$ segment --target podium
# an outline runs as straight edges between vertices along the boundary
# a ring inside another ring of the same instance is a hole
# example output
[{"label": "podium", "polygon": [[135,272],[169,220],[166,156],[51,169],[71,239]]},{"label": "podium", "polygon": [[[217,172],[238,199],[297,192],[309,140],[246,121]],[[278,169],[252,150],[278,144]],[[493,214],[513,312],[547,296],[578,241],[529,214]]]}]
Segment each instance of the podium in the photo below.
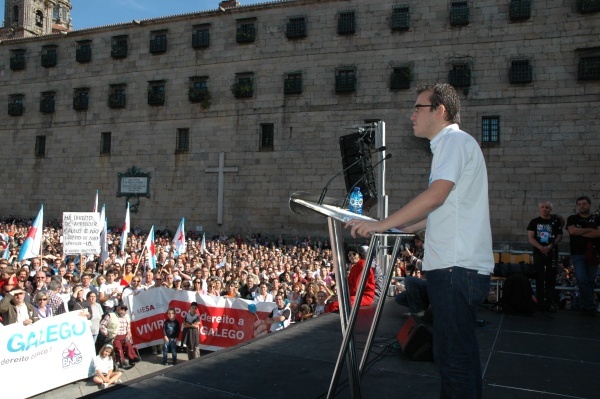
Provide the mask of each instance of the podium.
[{"label": "podium", "polygon": [[[369,270],[376,256],[379,261],[386,260],[381,265],[385,277],[383,285],[384,290],[388,289],[393,273],[393,263],[402,247],[403,242],[411,240],[415,236],[395,229],[382,233],[372,234],[365,262],[365,267],[362,274],[354,305],[350,307],[349,292],[345,270],[345,257],[343,241],[343,228],[342,223],[346,223],[352,219],[375,221],[375,219],[362,215],[355,214],[341,207],[341,201],[327,197],[319,205],[319,196],[304,192],[296,192],[290,197],[289,206],[292,212],[302,215],[317,215],[327,217],[328,226],[332,251],[340,313],[340,318],[343,337],[327,397],[332,399],[335,395],[339,379],[345,360],[347,360],[350,386],[352,398],[361,398],[360,379],[370,352],[371,345],[385,301],[385,290],[377,303],[374,318],[371,324],[362,359],[358,363],[354,339],[354,329],[361,301],[366,284]],[[391,256],[377,256],[378,252],[383,251],[387,253],[390,247],[386,244],[389,237],[395,240]]]}]

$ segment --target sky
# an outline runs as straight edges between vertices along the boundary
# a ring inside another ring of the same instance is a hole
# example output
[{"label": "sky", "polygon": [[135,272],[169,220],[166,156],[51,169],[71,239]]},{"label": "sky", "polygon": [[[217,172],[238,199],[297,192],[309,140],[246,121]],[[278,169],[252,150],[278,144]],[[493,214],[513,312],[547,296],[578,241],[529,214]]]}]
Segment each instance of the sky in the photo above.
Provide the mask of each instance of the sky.
[{"label": "sky", "polygon": [[[130,22],[135,19],[140,20],[186,13],[217,9],[220,0],[71,0],[72,8],[71,15],[74,30],[82,29],[126,22]],[[246,5],[271,1],[238,0],[241,5]],[[1,10],[2,16],[2,20],[4,20],[4,6]]]}]

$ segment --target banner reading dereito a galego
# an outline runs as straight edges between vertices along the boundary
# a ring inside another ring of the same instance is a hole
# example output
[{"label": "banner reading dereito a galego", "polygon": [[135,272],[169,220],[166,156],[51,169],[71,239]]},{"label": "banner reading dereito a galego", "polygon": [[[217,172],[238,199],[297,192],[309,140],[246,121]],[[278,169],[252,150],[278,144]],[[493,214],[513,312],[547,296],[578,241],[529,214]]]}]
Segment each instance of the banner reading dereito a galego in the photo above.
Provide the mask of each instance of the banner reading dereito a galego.
[{"label": "banner reading dereito a galego", "polygon": [[29,397],[89,376],[95,355],[94,343],[87,318],[80,316],[77,311],[43,319],[33,324],[26,326],[16,323],[0,328],[0,375],[4,381],[1,398],[20,398]]},{"label": "banner reading dereito a galego", "polygon": [[[183,328],[183,320],[189,310],[190,304],[194,301],[198,303],[198,313],[200,317],[200,348],[207,350],[216,350],[236,345],[254,338],[254,322],[259,318],[264,320],[276,306],[274,302],[255,302],[239,299],[201,295],[187,291],[179,291],[163,288],[155,288],[135,295],[129,295],[127,299],[132,321],[131,326],[133,340],[140,348],[163,343],[163,334],[162,329],[168,308],[175,308],[176,316]],[[257,310],[254,314],[248,310],[248,304],[255,304]]]}]

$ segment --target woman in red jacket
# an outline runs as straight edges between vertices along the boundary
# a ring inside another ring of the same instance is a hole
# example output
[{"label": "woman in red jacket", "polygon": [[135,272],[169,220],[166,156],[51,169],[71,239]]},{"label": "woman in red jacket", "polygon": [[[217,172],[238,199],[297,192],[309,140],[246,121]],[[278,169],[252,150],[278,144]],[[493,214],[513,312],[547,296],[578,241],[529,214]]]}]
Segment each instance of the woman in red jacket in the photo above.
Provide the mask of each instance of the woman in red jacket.
[{"label": "woman in red jacket", "polygon": [[[348,286],[351,306],[353,306],[359,286],[363,270],[365,266],[365,255],[362,248],[351,247],[347,252],[347,256],[350,263],[350,271],[348,277]],[[373,269],[369,267],[366,284],[360,304],[360,306],[367,306],[373,303],[375,296],[375,281]],[[339,310],[339,304],[337,300],[333,302],[330,302],[327,306],[326,312],[333,312]]]}]

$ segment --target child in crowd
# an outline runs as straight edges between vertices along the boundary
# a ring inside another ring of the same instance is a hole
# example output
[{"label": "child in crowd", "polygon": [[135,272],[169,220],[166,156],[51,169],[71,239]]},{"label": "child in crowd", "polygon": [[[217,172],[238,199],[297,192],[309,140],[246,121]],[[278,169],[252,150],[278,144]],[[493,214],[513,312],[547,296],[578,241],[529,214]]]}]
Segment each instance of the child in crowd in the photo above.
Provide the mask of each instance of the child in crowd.
[{"label": "child in crowd", "polygon": [[312,317],[316,317],[324,313],[325,313],[326,307],[326,302],[327,296],[326,292],[320,290],[317,294],[317,301],[313,312],[314,316]]},{"label": "child in crowd", "polygon": [[188,361],[200,357],[199,346],[199,332],[200,318],[197,312],[197,308],[198,306],[196,302],[192,302],[188,312],[185,317],[183,325],[183,336],[182,341],[186,346]]},{"label": "child in crowd", "polygon": [[93,376],[93,381],[98,384],[100,389],[104,389],[113,384],[119,383],[123,382],[120,379],[122,373],[119,371],[114,371],[114,347],[110,344],[104,344],[101,348],[94,360],[94,367],[97,375]]},{"label": "child in crowd", "polygon": [[162,351],[163,357],[162,364],[165,365],[167,364],[167,352],[170,351],[172,355],[172,359],[173,365],[177,365],[177,347],[176,342],[179,336],[181,329],[179,321],[175,317],[175,308],[169,308],[167,312],[167,318],[163,324],[164,343]]}]

